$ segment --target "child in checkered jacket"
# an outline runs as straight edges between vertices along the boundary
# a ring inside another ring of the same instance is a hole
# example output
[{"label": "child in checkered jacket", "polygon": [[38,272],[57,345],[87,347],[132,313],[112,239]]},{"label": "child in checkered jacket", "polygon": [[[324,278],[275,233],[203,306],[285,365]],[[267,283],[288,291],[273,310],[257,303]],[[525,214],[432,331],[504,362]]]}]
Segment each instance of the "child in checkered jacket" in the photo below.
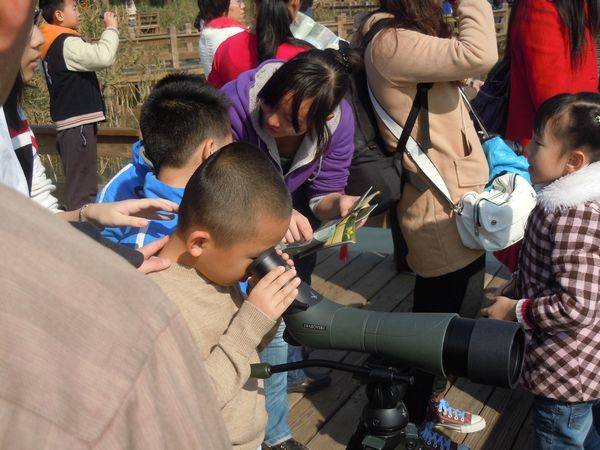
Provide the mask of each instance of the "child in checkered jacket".
[{"label": "child in checkered jacket", "polygon": [[489,307],[482,310],[482,315],[496,319],[517,320],[529,330],[530,338],[527,348],[522,379],[523,385],[534,394],[534,449],[567,449],[600,448],[599,423],[593,424],[592,409],[600,407],[600,95],[595,93],[559,94],[544,102],[536,113],[533,138],[527,148],[532,182],[540,187],[535,208],[530,215],[519,259],[519,265],[511,281]]}]

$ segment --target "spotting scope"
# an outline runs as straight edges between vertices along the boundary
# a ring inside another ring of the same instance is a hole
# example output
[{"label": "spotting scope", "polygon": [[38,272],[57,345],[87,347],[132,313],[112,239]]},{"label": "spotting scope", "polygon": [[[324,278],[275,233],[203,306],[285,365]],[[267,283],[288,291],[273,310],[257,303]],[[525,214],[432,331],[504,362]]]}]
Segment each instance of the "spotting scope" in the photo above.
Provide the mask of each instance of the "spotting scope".
[{"label": "spotting scope", "polygon": [[[297,343],[317,349],[329,349],[355,351],[381,356],[403,367],[417,368],[433,374],[446,376],[453,375],[467,378],[473,382],[511,388],[517,383],[522,367],[525,344],[525,332],[519,323],[486,319],[465,319],[456,314],[440,313],[407,313],[377,312],[341,305],[323,297],[304,283],[298,287],[299,294],[284,315],[287,332]],[[277,266],[288,266],[273,248],[260,255],[248,269],[254,277],[261,278]]]}]

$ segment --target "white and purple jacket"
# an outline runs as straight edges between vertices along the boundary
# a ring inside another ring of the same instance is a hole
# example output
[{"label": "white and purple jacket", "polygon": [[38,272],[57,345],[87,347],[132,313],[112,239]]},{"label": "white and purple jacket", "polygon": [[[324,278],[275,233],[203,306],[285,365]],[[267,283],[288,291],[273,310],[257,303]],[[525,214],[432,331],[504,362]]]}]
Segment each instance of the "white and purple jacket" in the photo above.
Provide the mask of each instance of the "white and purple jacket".
[{"label": "white and purple jacket", "polygon": [[[330,193],[343,193],[347,183],[349,168],[354,151],[354,120],[350,105],[343,99],[341,103],[334,111],[334,117],[327,122],[330,132],[330,137],[327,147],[320,157],[316,157],[317,149],[316,142],[307,134],[301,144],[292,162],[290,169],[284,176],[287,187],[296,200],[300,193],[304,199],[314,204],[316,199]],[[236,79],[226,84],[222,89],[231,101],[230,118],[234,140],[247,142],[257,146],[267,152],[277,167],[282,170],[275,140],[263,130],[260,124],[260,110],[257,97],[259,92],[271,76],[284,62],[279,60],[264,61],[258,68],[243,73]]]}]

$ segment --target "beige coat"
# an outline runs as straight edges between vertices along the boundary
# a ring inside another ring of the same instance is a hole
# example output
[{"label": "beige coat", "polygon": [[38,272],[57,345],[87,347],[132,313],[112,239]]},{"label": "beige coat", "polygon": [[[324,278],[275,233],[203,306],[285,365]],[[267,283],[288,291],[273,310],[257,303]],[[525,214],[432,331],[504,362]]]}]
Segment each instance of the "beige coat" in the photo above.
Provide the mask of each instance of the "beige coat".
[{"label": "beige coat", "polygon": [[[454,201],[458,201],[465,192],[482,190],[488,179],[488,169],[485,157],[469,114],[459,95],[456,80],[486,73],[497,60],[496,36],[491,8],[487,0],[461,0],[458,7],[460,21],[458,36],[446,39],[434,37],[406,29],[387,29],[378,33],[367,48],[365,55],[365,65],[370,85],[377,99],[397,123],[404,125],[415,96],[417,82],[434,82],[428,95],[430,132],[432,147],[428,154],[445,180]],[[429,189],[422,193],[410,183],[406,183],[398,209],[401,227],[408,244],[408,263],[417,274],[424,277],[440,276],[463,268],[481,255],[480,251],[468,249],[462,245],[451,210],[438,194]],[[389,150],[396,150],[397,140],[380,121],[379,126]],[[375,21],[390,15],[380,13],[373,16],[365,26],[365,33]],[[417,167],[404,155],[404,169],[417,173]],[[411,135],[418,141],[420,136],[417,122]]]}]

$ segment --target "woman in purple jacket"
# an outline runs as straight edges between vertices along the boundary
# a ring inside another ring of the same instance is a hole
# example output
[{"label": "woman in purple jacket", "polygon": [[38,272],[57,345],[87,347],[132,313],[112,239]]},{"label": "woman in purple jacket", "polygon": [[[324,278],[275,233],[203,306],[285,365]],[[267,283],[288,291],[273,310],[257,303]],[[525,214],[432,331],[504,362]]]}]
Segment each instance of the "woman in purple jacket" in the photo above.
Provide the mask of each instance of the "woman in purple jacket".
[{"label": "woman in purple jacket", "polygon": [[342,99],[348,87],[350,71],[349,56],[332,49],[322,50],[312,50],[298,55],[287,62],[272,60],[266,61],[256,69],[245,72],[222,88],[232,102],[230,116],[234,140],[244,141],[256,145],[268,153],[275,165],[279,167],[293,196],[295,208],[289,230],[285,238],[287,242],[301,242],[312,238],[311,219],[327,220],[346,214],[356,201],[357,197],[344,195],[350,164],[354,150],[354,121],[350,106]]}]

